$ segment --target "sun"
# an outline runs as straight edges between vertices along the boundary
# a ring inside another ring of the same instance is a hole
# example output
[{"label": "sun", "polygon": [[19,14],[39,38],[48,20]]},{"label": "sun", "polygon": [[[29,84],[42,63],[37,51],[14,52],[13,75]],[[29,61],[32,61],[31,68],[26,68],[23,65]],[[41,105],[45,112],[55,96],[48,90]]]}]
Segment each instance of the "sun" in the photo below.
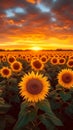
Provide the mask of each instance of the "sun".
[{"label": "sun", "polygon": [[37,46],[33,47],[30,48],[30,49],[35,51],[39,51],[43,49],[42,48]]}]

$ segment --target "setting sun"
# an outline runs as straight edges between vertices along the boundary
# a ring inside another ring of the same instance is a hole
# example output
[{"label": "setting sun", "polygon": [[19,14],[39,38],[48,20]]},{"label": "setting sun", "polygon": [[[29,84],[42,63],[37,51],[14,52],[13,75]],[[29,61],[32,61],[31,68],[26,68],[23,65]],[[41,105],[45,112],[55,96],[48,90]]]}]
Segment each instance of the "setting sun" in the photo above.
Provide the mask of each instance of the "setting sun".
[{"label": "setting sun", "polygon": [[32,47],[29,49],[36,51],[42,50],[42,48],[40,47],[34,46],[36,47]]}]

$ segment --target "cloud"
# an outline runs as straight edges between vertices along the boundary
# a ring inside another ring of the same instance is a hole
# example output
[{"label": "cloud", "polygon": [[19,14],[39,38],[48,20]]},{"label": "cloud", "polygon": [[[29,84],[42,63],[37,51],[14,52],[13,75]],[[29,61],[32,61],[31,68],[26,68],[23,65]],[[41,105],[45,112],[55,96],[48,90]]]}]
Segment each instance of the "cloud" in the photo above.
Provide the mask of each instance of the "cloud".
[{"label": "cloud", "polygon": [[[56,38],[62,40],[72,39],[73,33],[73,0],[9,0],[0,0],[0,42],[7,43],[15,42],[19,44],[19,42],[26,44],[31,44],[30,41],[34,42],[37,41],[39,45],[39,40],[43,41],[42,43],[46,42],[45,41],[49,42],[49,39],[52,38]],[[70,40],[69,41],[70,43]]]}]

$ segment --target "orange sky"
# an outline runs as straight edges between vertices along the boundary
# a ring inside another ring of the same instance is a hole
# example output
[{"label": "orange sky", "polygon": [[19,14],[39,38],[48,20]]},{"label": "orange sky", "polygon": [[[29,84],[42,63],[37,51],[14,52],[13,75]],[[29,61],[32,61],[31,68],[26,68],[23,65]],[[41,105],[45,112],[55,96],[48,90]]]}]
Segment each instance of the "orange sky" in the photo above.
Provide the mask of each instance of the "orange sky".
[{"label": "orange sky", "polygon": [[59,48],[66,49],[73,49],[73,10],[72,6],[73,4],[73,0],[47,0],[25,0],[23,3],[23,0],[1,0],[0,5],[0,48],[3,49],[11,49],[9,50],[16,49],[31,49],[35,47],[42,49],[55,49]]}]

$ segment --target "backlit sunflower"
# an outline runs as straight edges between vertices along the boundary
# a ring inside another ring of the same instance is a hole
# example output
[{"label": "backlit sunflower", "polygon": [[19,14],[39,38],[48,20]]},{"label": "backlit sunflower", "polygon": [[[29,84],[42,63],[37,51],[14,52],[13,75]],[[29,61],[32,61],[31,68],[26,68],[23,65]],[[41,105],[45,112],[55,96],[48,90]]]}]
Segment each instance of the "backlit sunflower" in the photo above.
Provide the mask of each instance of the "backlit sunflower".
[{"label": "backlit sunflower", "polygon": [[59,63],[59,62],[57,57],[52,57],[50,60],[51,64],[56,65]]},{"label": "backlit sunflower", "polygon": [[42,60],[36,59],[35,59],[31,61],[31,65],[32,69],[33,69],[37,71],[42,70],[44,68],[44,64],[40,61]]},{"label": "backlit sunflower", "polygon": [[59,58],[59,64],[61,65],[66,63],[66,59],[64,58]]},{"label": "backlit sunflower", "polygon": [[20,72],[22,70],[22,66],[21,62],[17,61],[14,61],[11,65],[11,67],[12,71],[16,72]]},{"label": "backlit sunflower", "polygon": [[47,95],[50,88],[50,84],[48,80],[47,82],[47,77],[43,77],[43,75],[42,74],[38,74],[38,71],[36,74],[33,72],[26,74],[22,77],[22,81],[19,83],[20,93],[23,98],[24,99],[28,100],[30,102],[37,102],[45,99],[46,95]]},{"label": "backlit sunflower", "polygon": [[69,59],[67,63],[68,68],[69,67],[73,67],[73,59]]},{"label": "backlit sunflower", "polygon": [[10,64],[14,62],[16,59],[14,56],[9,55],[7,58],[7,60]]},{"label": "backlit sunflower", "polygon": [[9,78],[11,75],[11,69],[10,69],[7,67],[3,67],[0,71],[1,76],[5,78]]},{"label": "backlit sunflower", "polygon": [[73,56],[69,56],[69,59],[73,59]]},{"label": "backlit sunflower", "polygon": [[40,60],[44,63],[46,63],[48,59],[47,56],[43,55],[44,56],[41,56]]},{"label": "backlit sunflower", "polygon": [[70,69],[63,69],[58,75],[58,83],[65,88],[69,88],[73,86],[73,71]]},{"label": "backlit sunflower", "polygon": [[26,57],[26,60],[29,64],[31,60],[31,57]]},{"label": "backlit sunflower", "polygon": [[6,62],[6,57],[4,57],[0,60],[3,62]]}]

